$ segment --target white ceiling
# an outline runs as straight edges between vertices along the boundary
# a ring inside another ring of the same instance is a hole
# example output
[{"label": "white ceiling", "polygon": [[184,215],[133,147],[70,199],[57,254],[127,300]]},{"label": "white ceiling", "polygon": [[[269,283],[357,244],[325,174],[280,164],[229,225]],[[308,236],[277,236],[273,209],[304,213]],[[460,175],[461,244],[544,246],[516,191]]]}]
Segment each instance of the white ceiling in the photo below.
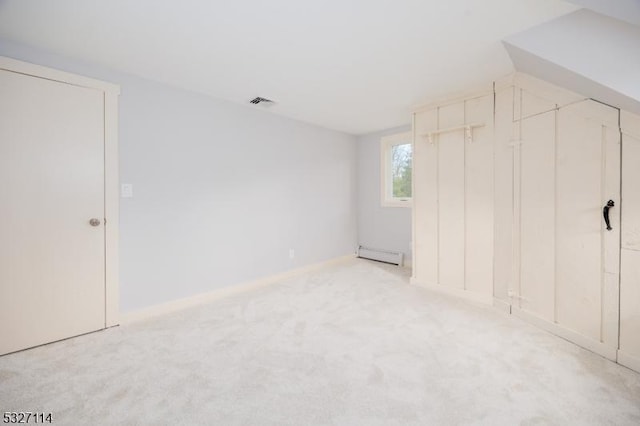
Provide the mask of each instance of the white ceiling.
[{"label": "white ceiling", "polygon": [[476,87],[512,71],[512,64],[500,41],[507,36],[575,10],[577,6],[557,0],[247,0],[55,0],[0,0],[0,37],[52,51],[69,57],[98,63],[114,69],[243,104],[257,95],[279,102],[268,111],[356,135],[408,123],[412,106],[452,93]]}]

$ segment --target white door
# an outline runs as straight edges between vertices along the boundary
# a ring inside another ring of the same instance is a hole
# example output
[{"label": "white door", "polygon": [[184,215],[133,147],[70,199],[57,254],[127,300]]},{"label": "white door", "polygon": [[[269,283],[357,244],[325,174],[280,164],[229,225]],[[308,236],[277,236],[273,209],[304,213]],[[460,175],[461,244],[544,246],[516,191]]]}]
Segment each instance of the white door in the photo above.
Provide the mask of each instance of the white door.
[{"label": "white door", "polygon": [[[533,115],[520,121],[521,142],[516,147],[516,231],[518,260],[514,280],[518,285],[515,308],[528,315],[548,323],[566,337],[605,356],[614,359],[618,344],[620,203],[620,133],[617,124],[618,111],[589,99],[559,109]],[[603,208],[610,199],[615,205],[608,210],[611,230],[607,230]]]},{"label": "white door", "polygon": [[[104,146],[104,94],[100,91],[12,72],[0,69],[0,355],[100,329],[105,327]],[[98,219],[98,223],[90,224],[92,218]]]}]

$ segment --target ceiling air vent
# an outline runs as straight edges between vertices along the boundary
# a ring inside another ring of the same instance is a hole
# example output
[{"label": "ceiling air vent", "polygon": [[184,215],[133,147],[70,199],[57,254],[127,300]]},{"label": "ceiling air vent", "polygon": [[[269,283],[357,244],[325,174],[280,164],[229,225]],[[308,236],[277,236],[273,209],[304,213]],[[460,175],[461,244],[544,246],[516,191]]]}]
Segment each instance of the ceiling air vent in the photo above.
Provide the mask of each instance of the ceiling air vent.
[{"label": "ceiling air vent", "polygon": [[248,102],[253,105],[259,105],[263,107],[269,107],[273,105],[275,103],[272,100],[260,97],[256,97]]}]

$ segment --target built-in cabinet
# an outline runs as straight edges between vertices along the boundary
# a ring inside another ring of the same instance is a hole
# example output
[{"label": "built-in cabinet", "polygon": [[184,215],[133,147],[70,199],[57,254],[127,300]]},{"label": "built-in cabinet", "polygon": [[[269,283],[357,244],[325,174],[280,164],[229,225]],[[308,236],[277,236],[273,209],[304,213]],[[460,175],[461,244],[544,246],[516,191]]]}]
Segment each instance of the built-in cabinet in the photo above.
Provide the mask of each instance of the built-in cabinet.
[{"label": "built-in cabinet", "polygon": [[604,356],[640,370],[640,225],[640,192],[634,187],[640,176],[637,166],[640,162],[640,118],[617,109],[522,74],[517,74],[496,83],[485,93],[425,107],[414,113],[414,264],[413,283],[495,305]]},{"label": "built-in cabinet", "polygon": [[423,285],[436,287],[454,294],[465,293],[481,299],[490,300],[493,280],[492,252],[493,242],[493,204],[492,200],[493,158],[493,95],[486,94],[477,97],[422,110],[416,113],[414,119],[414,174],[415,190],[420,194],[414,197],[414,249],[413,280]]}]

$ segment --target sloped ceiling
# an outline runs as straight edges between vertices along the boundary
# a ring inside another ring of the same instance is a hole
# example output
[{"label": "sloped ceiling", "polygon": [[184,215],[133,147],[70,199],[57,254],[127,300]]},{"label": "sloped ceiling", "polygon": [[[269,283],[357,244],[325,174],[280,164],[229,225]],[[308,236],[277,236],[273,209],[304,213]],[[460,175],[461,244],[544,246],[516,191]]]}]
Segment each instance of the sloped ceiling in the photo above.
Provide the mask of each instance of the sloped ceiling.
[{"label": "sloped ceiling", "polygon": [[640,25],[640,0],[569,0],[570,2],[585,8],[590,9],[598,13],[611,17],[636,25]]},{"label": "sloped ceiling", "polygon": [[356,135],[408,123],[410,109],[414,105],[484,84],[513,71],[513,66],[501,43],[503,38],[576,10],[577,6],[558,0],[337,0],[311,1],[288,0],[108,0],[0,0],[0,38],[59,54],[238,103],[245,103],[257,96],[273,99],[278,103],[268,111]]},{"label": "sloped ceiling", "polygon": [[626,22],[583,9],[505,39],[505,45],[517,70],[522,71],[584,95],[623,109],[640,114],[640,27]]}]

